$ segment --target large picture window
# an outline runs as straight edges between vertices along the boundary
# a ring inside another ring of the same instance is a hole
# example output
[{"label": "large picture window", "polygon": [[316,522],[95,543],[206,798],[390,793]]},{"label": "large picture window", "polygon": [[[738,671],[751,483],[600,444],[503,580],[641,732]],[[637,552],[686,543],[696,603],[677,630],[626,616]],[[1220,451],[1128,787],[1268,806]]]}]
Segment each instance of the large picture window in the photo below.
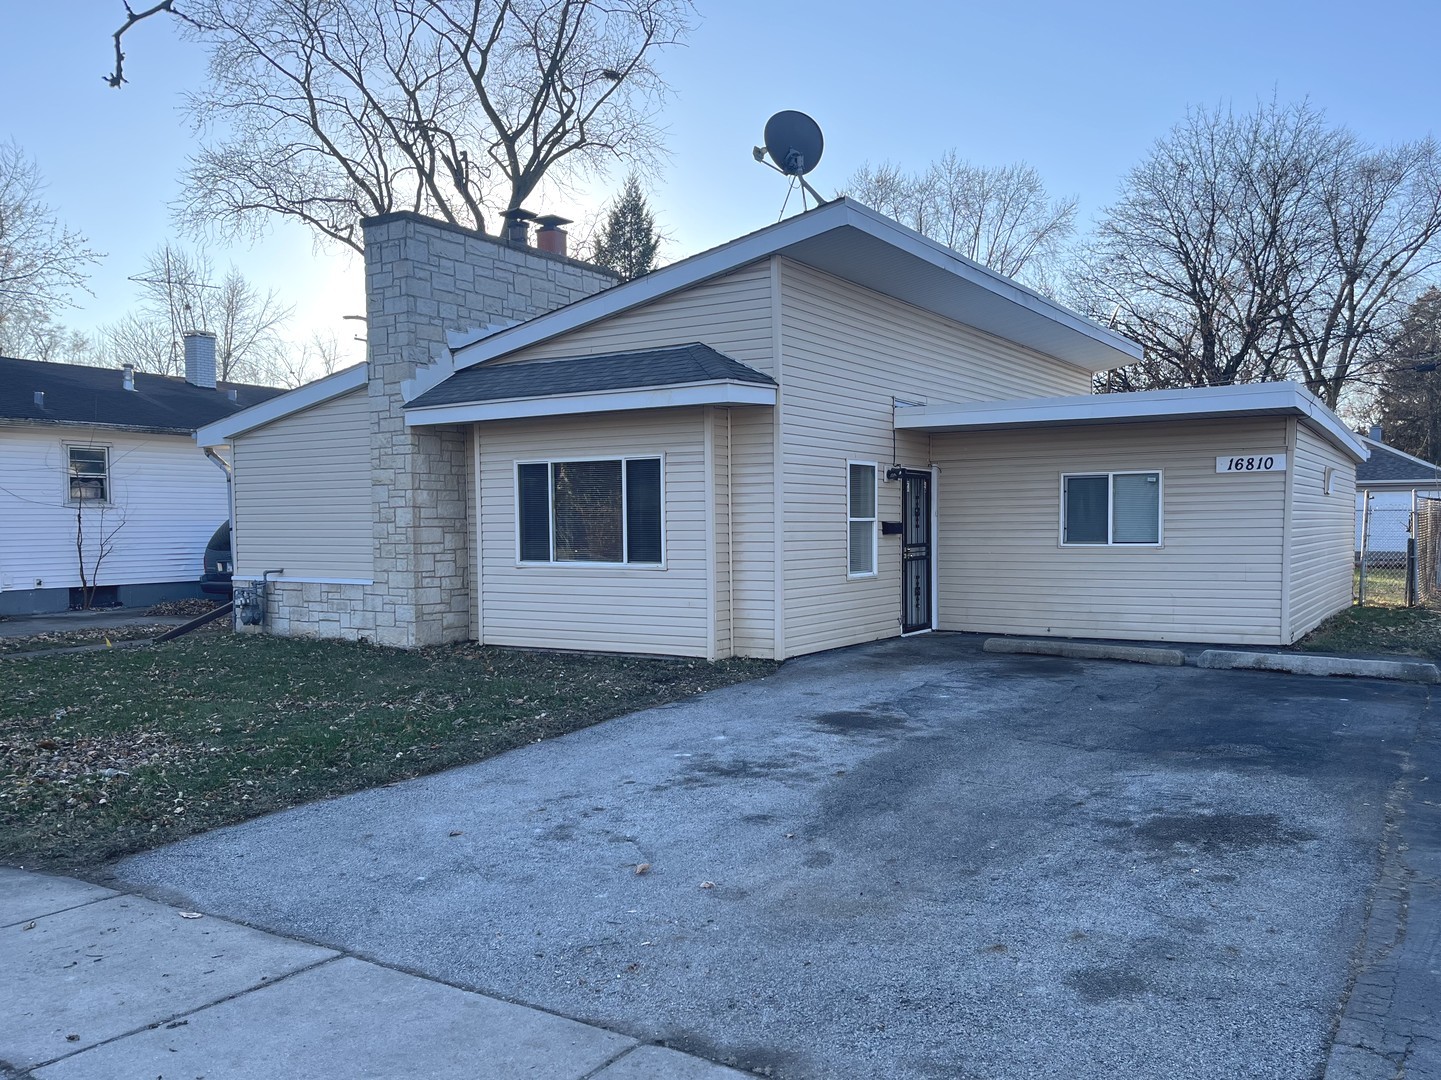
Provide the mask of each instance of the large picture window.
[{"label": "large picture window", "polygon": [[658,565],[663,563],[662,467],[658,457],[522,462],[517,465],[518,559],[522,562],[560,562]]},{"label": "large picture window", "polygon": [[1161,534],[1161,474],[1157,472],[1117,472],[1082,475],[1065,475],[1062,479],[1062,543],[1068,545],[1159,545]]},{"label": "large picture window", "polygon": [[72,503],[105,503],[109,501],[108,447],[95,447],[68,446],[68,500]]},{"label": "large picture window", "polygon": [[849,462],[848,470],[848,576],[871,576],[877,572],[876,561],[877,488],[876,481],[877,469],[876,464]]}]

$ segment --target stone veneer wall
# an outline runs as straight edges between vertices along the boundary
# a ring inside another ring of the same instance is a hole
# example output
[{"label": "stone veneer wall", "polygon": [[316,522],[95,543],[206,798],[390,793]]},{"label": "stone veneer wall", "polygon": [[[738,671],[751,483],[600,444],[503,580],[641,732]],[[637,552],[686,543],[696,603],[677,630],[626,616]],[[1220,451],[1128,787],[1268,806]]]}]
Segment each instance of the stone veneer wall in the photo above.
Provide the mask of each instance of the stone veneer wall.
[{"label": "stone veneer wall", "polygon": [[364,220],[368,358],[374,512],[373,585],[272,583],[267,621],[271,633],[373,640],[379,644],[413,647],[467,639],[470,635],[472,574],[469,534],[474,507],[470,426],[406,429],[401,386],[420,367],[446,355],[446,333],[537,316],[616,284],[615,275],[576,260],[509,245],[495,238],[404,211]]}]

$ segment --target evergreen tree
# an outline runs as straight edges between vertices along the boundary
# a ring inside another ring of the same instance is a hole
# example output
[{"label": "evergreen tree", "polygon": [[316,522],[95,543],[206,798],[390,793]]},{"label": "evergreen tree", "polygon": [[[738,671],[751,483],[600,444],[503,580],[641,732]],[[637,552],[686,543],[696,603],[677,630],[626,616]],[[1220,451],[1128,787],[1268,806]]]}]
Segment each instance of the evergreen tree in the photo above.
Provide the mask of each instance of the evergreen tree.
[{"label": "evergreen tree", "polygon": [[1441,450],[1441,336],[1441,289],[1432,287],[1413,302],[1398,331],[1390,339],[1377,396],[1376,418],[1382,426],[1384,441],[1396,448],[1429,461],[1437,461]]},{"label": "evergreen tree", "polygon": [[641,189],[638,177],[633,172],[626,180],[620,195],[611,209],[596,241],[593,261],[599,265],[615,271],[628,281],[650,272],[654,267],[661,237],[657,230],[654,216]]}]

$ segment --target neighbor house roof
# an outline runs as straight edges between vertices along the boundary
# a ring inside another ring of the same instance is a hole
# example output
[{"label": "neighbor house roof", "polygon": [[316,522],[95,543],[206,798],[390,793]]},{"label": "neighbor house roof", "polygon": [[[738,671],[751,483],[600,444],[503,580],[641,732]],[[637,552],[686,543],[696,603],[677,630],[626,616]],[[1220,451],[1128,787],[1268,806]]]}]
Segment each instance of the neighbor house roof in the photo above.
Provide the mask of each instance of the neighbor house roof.
[{"label": "neighbor house roof", "polygon": [[134,430],[188,434],[202,426],[283,393],[280,388],[224,383],[213,389],[194,386],[181,378],[135,372],[133,390],[125,389],[122,369],[55,363],[0,357],[0,419],[45,424],[100,426]]},{"label": "neighbor house roof", "polygon": [[783,256],[903,302],[1022,345],[1090,372],[1124,366],[1141,358],[1141,347],[1135,342],[858,203],[842,198],[509,328],[480,336],[456,347],[455,362],[457,369],[488,361],[648,303],[774,255]]},{"label": "neighbor house roof", "polygon": [[1357,466],[1357,482],[1359,486],[1384,486],[1407,487],[1422,484],[1434,486],[1441,482],[1441,468],[1418,457],[1408,454],[1380,441],[1361,436],[1360,441],[1366,445],[1371,452],[1370,459]]},{"label": "neighbor house roof", "polygon": [[531,363],[472,367],[459,371],[406,404],[406,421],[409,426],[697,404],[775,404],[777,389],[773,378],[730,358],[701,342],[655,349],[583,356]]},{"label": "neighbor house roof", "polygon": [[1299,416],[1358,462],[1365,461],[1369,451],[1361,438],[1352,432],[1317,398],[1296,382],[1271,383],[954,404],[897,407],[895,423],[897,429],[931,431],[981,431],[1034,426],[1051,427],[1273,415]]}]

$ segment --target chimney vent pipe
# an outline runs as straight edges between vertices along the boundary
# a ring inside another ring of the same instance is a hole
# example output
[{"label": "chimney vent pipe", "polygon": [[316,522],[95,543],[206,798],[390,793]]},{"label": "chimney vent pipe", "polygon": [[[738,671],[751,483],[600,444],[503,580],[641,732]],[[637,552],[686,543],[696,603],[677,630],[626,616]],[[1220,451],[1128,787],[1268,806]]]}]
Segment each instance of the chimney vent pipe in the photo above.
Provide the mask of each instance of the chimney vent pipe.
[{"label": "chimney vent pipe", "polygon": [[532,212],[519,208],[514,208],[504,212],[503,216],[506,220],[505,233],[505,242],[511,246],[523,248],[529,246],[529,222],[536,217]]},{"label": "chimney vent pipe", "polygon": [[567,234],[563,226],[570,224],[571,220],[555,215],[545,215],[537,218],[537,223],[540,227],[536,237],[536,249],[563,257],[568,254],[568,245]]},{"label": "chimney vent pipe", "polygon": [[33,398],[34,403],[37,407],[44,408],[44,399],[45,395],[43,391],[34,391]]},{"label": "chimney vent pipe", "polygon": [[122,366],[123,380],[123,389],[130,391],[135,391],[135,372],[133,364],[127,363]]}]

